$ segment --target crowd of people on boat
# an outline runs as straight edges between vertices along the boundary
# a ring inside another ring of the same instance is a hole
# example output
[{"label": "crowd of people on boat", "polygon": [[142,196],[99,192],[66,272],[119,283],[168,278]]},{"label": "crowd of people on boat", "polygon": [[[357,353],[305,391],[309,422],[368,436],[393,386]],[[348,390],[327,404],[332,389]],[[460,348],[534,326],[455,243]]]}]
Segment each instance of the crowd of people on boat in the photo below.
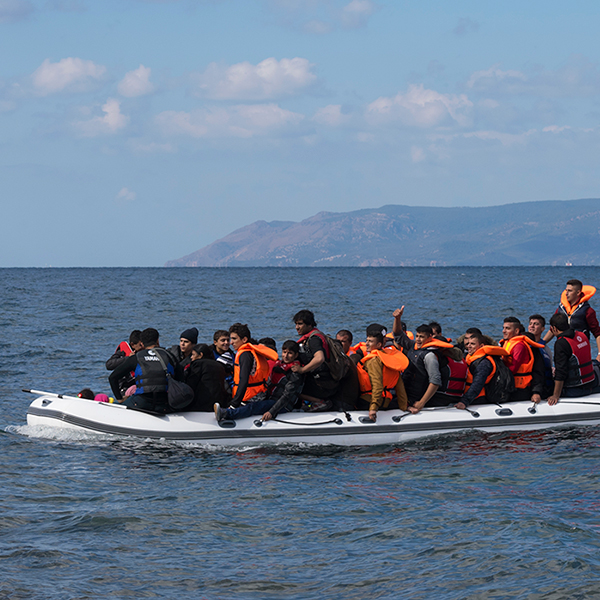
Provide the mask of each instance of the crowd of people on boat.
[{"label": "crowd of people on boat", "polygon": [[[557,403],[561,397],[580,397],[600,392],[600,353],[593,359],[590,339],[594,337],[600,351],[600,324],[589,302],[596,289],[575,279],[568,281],[546,331],[546,319],[538,313],[530,316],[526,326],[515,316],[505,317],[499,342],[472,326],[455,341],[443,336],[441,324],[434,322],[419,325],[412,334],[403,320],[404,306],[393,311],[391,332],[381,323],[367,325],[364,339],[355,343],[351,330],[341,328],[333,338],[319,330],[312,311],[300,310],[292,319],[299,339],[284,341],[279,357],[275,340],[267,337],[255,341],[247,324],[237,323],[214,333],[212,344],[198,343],[199,329],[192,327],[182,331],[179,342],[168,350],[160,345],[159,332],[153,328],[133,331],[106,362],[113,398],[133,409],[162,414],[185,411],[213,412],[219,423],[259,414],[264,422],[290,411],[366,410],[374,423],[380,410],[396,408],[413,414],[430,407],[453,406],[467,411],[471,405],[520,401]],[[86,388],[79,395],[106,401]],[[547,344],[556,337],[552,353]]]}]

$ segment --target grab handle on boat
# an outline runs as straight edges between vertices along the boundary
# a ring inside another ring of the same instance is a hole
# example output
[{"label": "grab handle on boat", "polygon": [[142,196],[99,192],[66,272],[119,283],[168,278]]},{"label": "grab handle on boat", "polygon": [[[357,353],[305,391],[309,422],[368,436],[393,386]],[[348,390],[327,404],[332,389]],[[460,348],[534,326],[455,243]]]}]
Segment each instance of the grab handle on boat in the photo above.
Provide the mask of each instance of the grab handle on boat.
[{"label": "grab handle on boat", "polygon": [[363,417],[359,417],[359,422],[365,424],[372,424],[376,422],[369,417],[365,416],[361,416]]},{"label": "grab handle on boat", "polygon": [[480,414],[476,411],[472,410],[467,407],[466,406],[464,410],[465,410],[471,414],[474,418],[479,418],[480,416]]},{"label": "grab handle on boat", "polygon": [[406,411],[404,414],[400,415],[396,415],[392,417],[392,421],[396,423],[400,422],[403,418],[413,413],[409,412],[411,411]]},{"label": "grab handle on boat", "polygon": [[536,403],[534,403],[527,409],[530,414],[536,414],[537,410],[537,406]]},{"label": "grab handle on boat", "polygon": [[513,412],[510,408],[500,408],[495,410],[495,413],[499,416],[510,416],[514,413]]}]

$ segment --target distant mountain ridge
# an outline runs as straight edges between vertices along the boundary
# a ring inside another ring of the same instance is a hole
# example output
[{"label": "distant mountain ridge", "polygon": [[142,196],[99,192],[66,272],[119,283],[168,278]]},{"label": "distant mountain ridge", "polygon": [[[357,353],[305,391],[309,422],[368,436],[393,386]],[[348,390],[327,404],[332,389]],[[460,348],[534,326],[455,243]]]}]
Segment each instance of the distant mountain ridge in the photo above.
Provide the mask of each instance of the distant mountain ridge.
[{"label": "distant mountain ridge", "polygon": [[284,221],[258,221],[237,230],[201,249],[179,259],[168,261],[165,267],[190,266],[222,267],[291,266],[524,266],[535,265],[600,265],[600,198],[563,201],[542,201],[473,208],[463,207],[450,208],[392,205],[343,213],[321,212],[300,222]]}]

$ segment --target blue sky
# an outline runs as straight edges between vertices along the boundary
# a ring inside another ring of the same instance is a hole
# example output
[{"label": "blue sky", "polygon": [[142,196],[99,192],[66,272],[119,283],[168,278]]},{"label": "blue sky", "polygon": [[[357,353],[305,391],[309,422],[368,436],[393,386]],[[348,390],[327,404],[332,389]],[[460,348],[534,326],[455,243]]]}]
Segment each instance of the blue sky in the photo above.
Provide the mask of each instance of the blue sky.
[{"label": "blue sky", "polygon": [[600,197],[600,45],[598,41],[600,3],[588,1],[470,2],[355,0],[0,0],[0,194],[3,216],[0,227],[0,266],[154,266],[190,253],[255,220],[301,220],[322,210],[336,212],[394,204],[441,206],[479,206],[538,200]]}]

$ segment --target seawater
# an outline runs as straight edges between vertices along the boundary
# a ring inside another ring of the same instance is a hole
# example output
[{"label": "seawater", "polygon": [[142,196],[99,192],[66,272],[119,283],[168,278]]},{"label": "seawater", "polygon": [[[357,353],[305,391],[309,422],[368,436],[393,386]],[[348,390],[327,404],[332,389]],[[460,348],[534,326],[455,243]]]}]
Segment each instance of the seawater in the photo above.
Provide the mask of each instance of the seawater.
[{"label": "seawater", "polygon": [[592,285],[600,285],[599,268],[131,269],[0,269],[0,478],[0,597],[13,599],[156,598],[199,599],[469,599],[508,598],[551,599],[600,597],[600,432],[589,427],[506,434],[467,433],[378,448],[289,447],[228,449],[37,430],[26,426],[26,409],[33,397],[19,391],[24,387],[72,394],[87,386],[100,393],[109,391],[104,361],[133,328],[157,327],[164,345],[176,344],[182,330],[197,325],[201,342],[236,321],[248,323],[255,337],[272,336],[280,343],[296,336],[291,316],[302,307],[314,310],[320,327],[330,333],[347,327],[360,339],[371,321],[391,325],[393,309],[405,304],[409,328],[433,319],[442,323],[446,335],[455,338],[471,325],[499,338],[504,317],[513,314],[524,320],[535,311],[550,317],[566,280],[575,276]]}]

